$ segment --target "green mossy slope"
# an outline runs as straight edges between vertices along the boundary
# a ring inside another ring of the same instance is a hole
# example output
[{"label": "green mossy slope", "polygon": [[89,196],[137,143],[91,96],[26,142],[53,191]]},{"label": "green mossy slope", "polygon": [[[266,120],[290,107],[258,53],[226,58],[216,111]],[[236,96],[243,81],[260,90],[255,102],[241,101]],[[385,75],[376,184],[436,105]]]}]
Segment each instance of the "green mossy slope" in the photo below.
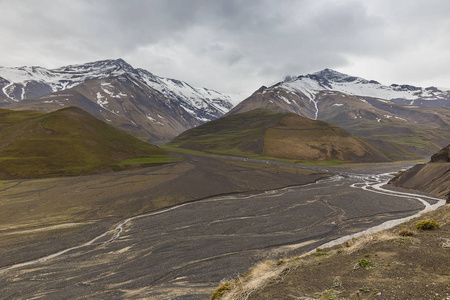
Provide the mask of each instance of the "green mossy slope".
[{"label": "green mossy slope", "polygon": [[370,162],[387,161],[386,158],[365,142],[339,127],[325,122],[308,119],[292,113],[280,113],[264,109],[258,109],[220,118],[184,132],[168,144],[167,146],[215,153],[251,157],[269,157],[300,161],[341,161]]},{"label": "green mossy slope", "polygon": [[44,113],[32,111],[15,111],[0,109],[0,178],[4,179],[17,178],[28,178],[62,176],[69,176],[125,169],[131,165],[121,164],[125,160],[146,158],[147,164],[151,164],[153,158],[158,163],[170,160],[167,152],[157,147],[139,140],[101,121],[79,108],[69,107],[50,113]]}]

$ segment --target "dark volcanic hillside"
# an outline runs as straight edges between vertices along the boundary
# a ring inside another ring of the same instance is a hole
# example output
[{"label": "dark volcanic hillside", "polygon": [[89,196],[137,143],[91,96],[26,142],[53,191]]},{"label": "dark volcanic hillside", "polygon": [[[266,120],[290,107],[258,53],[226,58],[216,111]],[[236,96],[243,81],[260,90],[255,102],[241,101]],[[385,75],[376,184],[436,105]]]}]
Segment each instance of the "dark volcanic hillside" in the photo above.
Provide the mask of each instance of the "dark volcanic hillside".
[{"label": "dark volcanic hillside", "polygon": [[50,113],[45,113],[34,111],[15,111],[0,109],[0,178],[23,178],[57,176],[75,175],[112,170],[119,170],[127,167],[127,160],[140,159],[136,162],[160,162],[169,158],[167,152],[137,139],[97,119],[79,108],[70,107]]},{"label": "dark volcanic hillside", "polygon": [[366,139],[390,158],[396,160],[422,158],[433,154],[447,144],[450,139],[450,104],[448,91],[437,90],[395,85],[389,86],[384,86],[376,82],[350,76],[327,69],[317,73],[288,79],[270,87],[263,87],[232,109],[229,114],[239,113],[259,108],[265,108],[287,113],[292,112],[311,119],[319,119],[339,126],[358,136]]},{"label": "dark volcanic hillside", "polygon": [[391,182],[395,185],[407,188],[424,191],[446,199],[450,202],[450,144],[434,155],[432,157],[430,162],[426,164],[420,164],[415,166],[395,177]]},{"label": "dark volcanic hillside", "polygon": [[157,144],[168,141],[185,130],[217,118],[221,116],[232,108],[229,97],[218,92],[204,88],[195,88],[184,82],[178,80],[160,77],[142,69],[135,69],[122,59],[100,61],[79,65],[73,65],[51,70],[38,67],[4,68],[0,66],[0,104],[9,109],[51,111],[70,106],[76,106],[84,109],[98,118],[139,138]]},{"label": "dark volcanic hillside", "polygon": [[325,122],[312,120],[292,113],[279,113],[264,109],[258,109],[251,111],[220,118],[184,132],[167,145],[171,146],[209,152],[242,156],[259,156],[298,160],[315,161],[336,160],[341,161],[370,162],[387,161],[388,159],[379,153],[366,143],[343,129]]}]

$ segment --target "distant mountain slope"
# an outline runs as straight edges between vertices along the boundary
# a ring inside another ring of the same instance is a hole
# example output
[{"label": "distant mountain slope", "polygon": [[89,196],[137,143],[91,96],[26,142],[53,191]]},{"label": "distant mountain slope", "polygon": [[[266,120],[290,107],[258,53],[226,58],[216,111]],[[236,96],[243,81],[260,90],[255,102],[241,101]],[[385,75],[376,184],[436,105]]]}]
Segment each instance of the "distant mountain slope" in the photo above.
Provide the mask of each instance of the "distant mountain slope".
[{"label": "distant mountain slope", "polygon": [[6,105],[12,109],[38,109],[42,111],[51,111],[62,107],[73,106],[81,107],[102,120],[110,122],[114,126],[127,131],[138,137],[158,144],[169,140],[185,130],[221,116],[232,108],[230,97],[206,88],[195,88],[182,81],[160,77],[142,69],[136,69],[122,60],[118,59],[93,62],[81,65],[73,65],[50,70],[39,67],[32,67],[10,68],[0,67],[0,105]]},{"label": "distant mountain slope", "polygon": [[449,203],[450,201],[450,144],[431,157],[430,163],[424,164],[420,164],[415,166],[395,177],[391,182],[395,185],[407,188],[419,190],[433,194],[439,197],[446,198]]},{"label": "distant mountain slope", "polygon": [[121,163],[131,159],[137,159],[142,162],[160,162],[168,159],[168,152],[141,141],[97,119],[79,108],[70,107],[50,113],[43,113],[35,111],[15,111],[0,109],[0,178],[24,178],[75,175],[112,170],[117,170],[125,168]]},{"label": "distant mountain slope", "polygon": [[311,119],[318,119],[329,122],[344,128],[357,136],[366,138],[386,155],[395,160],[420,158],[434,153],[447,144],[450,139],[450,109],[442,106],[450,107],[449,92],[430,88],[425,89],[404,85],[383,86],[377,82],[350,76],[327,69],[323,71],[308,75],[296,77],[288,77],[283,81],[272,86],[261,88],[230,111],[229,115],[252,110],[258,108],[272,109],[281,112],[293,112]]},{"label": "distant mountain slope", "polygon": [[313,161],[322,160],[331,160],[365,162],[387,161],[387,159],[362,140],[340,128],[322,121],[311,120],[292,113],[279,113],[264,109],[259,109],[220,118],[184,132],[167,145],[183,148],[225,154],[245,156],[263,156],[288,159]]}]

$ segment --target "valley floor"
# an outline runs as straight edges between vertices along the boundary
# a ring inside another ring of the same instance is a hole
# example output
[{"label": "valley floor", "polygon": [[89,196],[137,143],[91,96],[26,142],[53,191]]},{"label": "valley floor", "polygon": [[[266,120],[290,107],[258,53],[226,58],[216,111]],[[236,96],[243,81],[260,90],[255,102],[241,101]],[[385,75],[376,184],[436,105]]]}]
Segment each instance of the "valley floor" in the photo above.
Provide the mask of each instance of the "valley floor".
[{"label": "valley floor", "polygon": [[0,268],[9,265],[37,258],[93,238],[123,219],[184,203],[219,195],[248,192],[255,192],[314,182],[329,175],[323,172],[261,164],[257,165],[238,163],[226,158],[220,159],[184,154],[182,162],[150,168],[88,176],[21,180],[0,180]]},{"label": "valley floor", "polygon": [[[398,170],[401,166],[393,164],[364,166],[353,165],[349,168],[334,168],[332,172],[341,174],[334,177],[321,171],[303,169],[298,166],[267,162],[207,157],[183,154],[184,162],[153,168],[92,176],[58,179],[3,181],[0,186],[0,288],[4,298],[23,298],[68,299],[80,297],[95,298],[207,299],[221,279],[234,277],[260,260],[304,253],[327,241],[377,225],[388,220],[409,216],[422,209],[424,205],[412,199],[378,194],[349,186],[367,180],[367,173],[383,173],[389,170]],[[107,230],[111,230],[107,235],[88,244],[53,257],[48,256],[62,250],[86,243]],[[19,264],[31,260],[29,266]],[[41,262],[33,259],[45,257]]]}]

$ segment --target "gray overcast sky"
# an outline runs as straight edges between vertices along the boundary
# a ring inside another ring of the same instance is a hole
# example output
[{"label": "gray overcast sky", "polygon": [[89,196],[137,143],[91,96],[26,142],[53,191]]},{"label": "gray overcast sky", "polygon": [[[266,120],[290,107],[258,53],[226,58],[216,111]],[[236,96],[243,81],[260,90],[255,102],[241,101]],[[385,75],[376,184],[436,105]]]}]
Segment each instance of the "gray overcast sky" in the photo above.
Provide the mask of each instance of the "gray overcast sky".
[{"label": "gray overcast sky", "polygon": [[450,88],[450,0],[339,0],[90,0],[0,0],[0,66],[38,65],[49,68],[111,58],[122,58],[135,67],[144,68],[157,75],[184,80],[195,86],[212,88],[221,92],[249,94],[261,86],[281,80],[284,75],[299,75],[314,72],[327,67],[349,74],[379,81],[384,84],[405,83],[421,86],[433,85]]}]

